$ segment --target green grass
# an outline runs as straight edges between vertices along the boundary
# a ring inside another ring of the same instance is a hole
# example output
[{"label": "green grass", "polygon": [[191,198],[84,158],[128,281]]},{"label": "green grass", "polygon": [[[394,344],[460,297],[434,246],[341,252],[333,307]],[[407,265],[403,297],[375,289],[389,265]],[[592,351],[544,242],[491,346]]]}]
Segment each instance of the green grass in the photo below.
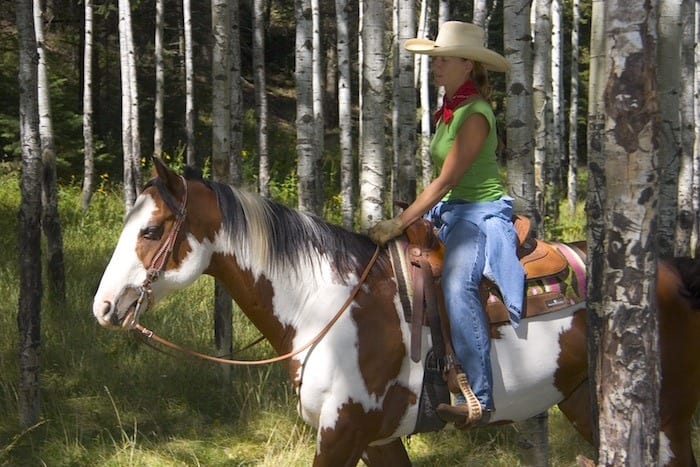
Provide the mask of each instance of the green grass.
[{"label": "green grass", "polygon": [[[42,421],[25,432],[19,428],[17,413],[17,333],[16,316],[18,299],[17,214],[20,198],[16,175],[0,175],[0,288],[0,426],[0,466],[308,466],[312,461],[315,434],[295,413],[296,400],[281,365],[231,368],[231,384],[226,384],[218,365],[171,358],[137,344],[124,333],[106,331],[97,325],[91,313],[92,297],[119,233],[122,220],[121,192],[100,188],[87,215],[79,211],[79,187],[61,187],[60,207],[63,224],[68,303],[60,309],[44,298],[42,316],[41,378],[42,392]],[[518,466],[515,428],[507,426],[460,432],[454,430],[412,436],[406,442],[415,466]],[[214,281],[204,276],[187,289],[162,302],[143,317],[143,324],[187,346],[206,351],[213,350],[213,323],[211,311]],[[592,456],[591,448],[582,441],[557,410],[550,411],[550,437],[552,466],[574,466],[577,453]],[[235,313],[236,346],[247,344],[259,334],[239,313]],[[265,343],[247,352],[248,359],[273,355]]]}]

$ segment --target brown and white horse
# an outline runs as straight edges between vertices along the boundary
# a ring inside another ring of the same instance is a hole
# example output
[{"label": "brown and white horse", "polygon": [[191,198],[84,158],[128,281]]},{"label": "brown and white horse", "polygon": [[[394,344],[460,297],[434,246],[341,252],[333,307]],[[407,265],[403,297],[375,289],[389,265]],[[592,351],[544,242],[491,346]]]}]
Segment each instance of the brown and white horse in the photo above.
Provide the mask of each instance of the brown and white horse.
[{"label": "brown and white horse", "polygon": [[[386,250],[382,251],[358,289],[358,282],[377,247],[367,238],[243,191],[191,176],[181,177],[156,159],[156,177],[147,184],[127,218],[117,245],[94,298],[93,314],[104,327],[128,329],[146,300],[149,304],[192,283],[201,273],[215,276],[280,355],[310,343],[353,295],[349,306],[318,342],[284,361],[299,398],[298,410],[302,418],[317,429],[315,466],[354,466],[362,458],[369,466],[411,465],[400,438],[416,432],[425,366],[409,358],[409,326],[405,320],[397,284]],[[492,347],[495,411],[491,423],[525,420],[556,404],[586,438],[591,440],[584,309],[581,303],[550,314],[524,319],[518,330],[502,325]],[[661,439],[663,465],[696,465],[691,446],[690,424],[700,393],[700,265],[690,261],[660,263],[658,296],[662,350]],[[423,339],[429,344],[431,335],[426,331]]]}]

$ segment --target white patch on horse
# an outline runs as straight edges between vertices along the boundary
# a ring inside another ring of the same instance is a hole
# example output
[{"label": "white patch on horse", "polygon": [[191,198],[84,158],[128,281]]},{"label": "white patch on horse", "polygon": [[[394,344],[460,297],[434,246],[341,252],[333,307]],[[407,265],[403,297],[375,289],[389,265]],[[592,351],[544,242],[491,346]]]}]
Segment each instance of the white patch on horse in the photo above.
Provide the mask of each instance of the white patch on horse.
[{"label": "white patch on horse", "polygon": [[675,457],[671,448],[670,441],[667,435],[662,431],[661,431],[659,435],[659,466],[665,466],[671,464]]},{"label": "white patch on horse", "polygon": [[493,375],[495,412],[492,421],[507,420],[517,421],[524,420],[546,410],[563,399],[563,395],[554,385],[554,375],[558,367],[558,359],[561,351],[559,339],[561,334],[571,328],[575,309],[582,308],[582,304],[556,312],[522,320],[518,330],[508,325],[500,327],[501,339],[492,339],[491,358]]}]

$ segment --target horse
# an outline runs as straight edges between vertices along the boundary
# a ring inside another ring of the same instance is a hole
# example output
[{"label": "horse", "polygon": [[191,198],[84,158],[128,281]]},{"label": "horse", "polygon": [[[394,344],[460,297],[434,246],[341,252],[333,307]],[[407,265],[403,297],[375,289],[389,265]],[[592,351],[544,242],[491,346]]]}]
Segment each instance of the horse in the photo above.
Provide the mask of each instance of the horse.
[{"label": "horse", "polygon": [[[412,465],[401,439],[422,430],[417,424],[421,415],[431,336],[425,325],[420,360],[409,358],[410,332],[388,250],[378,248],[369,238],[238,188],[203,179],[187,169],[180,176],[159,159],[154,158],[154,173],[126,217],[121,234],[94,297],[93,314],[100,325],[114,329],[132,329],[142,312],[171,292],[186,287],[204,273],[217,279],[283,360],[298,399],[297,410],[304,421],[316,429],[315,466],[355,466],[361,459],[369,466]],[[587,440],[593,442],[587,366],[585,300],[552,313],[524,318],[517,329],[504,323],[497,325],[491,352],[496,410],[488,422],[492,424],[526,420],[556,405]],[[700,261],[685,259],[660,261],[658,269],[658,301],[662,370],[660,405],[662,465],[675,466],[697,465],[691,447],[691,423],[700,395]],[[577,261],[585,263],[582,250]]]}]

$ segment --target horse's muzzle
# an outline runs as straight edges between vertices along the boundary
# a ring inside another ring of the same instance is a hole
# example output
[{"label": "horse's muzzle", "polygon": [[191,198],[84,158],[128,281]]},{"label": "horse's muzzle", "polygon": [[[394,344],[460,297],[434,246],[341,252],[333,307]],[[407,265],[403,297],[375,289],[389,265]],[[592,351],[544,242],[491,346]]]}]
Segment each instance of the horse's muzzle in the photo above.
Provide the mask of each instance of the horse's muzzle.
[{"label": "horse's muzzle", "polygon": [[144,296],[139,287],[127,286],[119,292],[113,300],[104,299],[102,300],[96,300],[93,306],[93,313],[101,326],[113,329],[131,329],[135,321],[135,316],[140,307],[147,304],[142,302]]}]

